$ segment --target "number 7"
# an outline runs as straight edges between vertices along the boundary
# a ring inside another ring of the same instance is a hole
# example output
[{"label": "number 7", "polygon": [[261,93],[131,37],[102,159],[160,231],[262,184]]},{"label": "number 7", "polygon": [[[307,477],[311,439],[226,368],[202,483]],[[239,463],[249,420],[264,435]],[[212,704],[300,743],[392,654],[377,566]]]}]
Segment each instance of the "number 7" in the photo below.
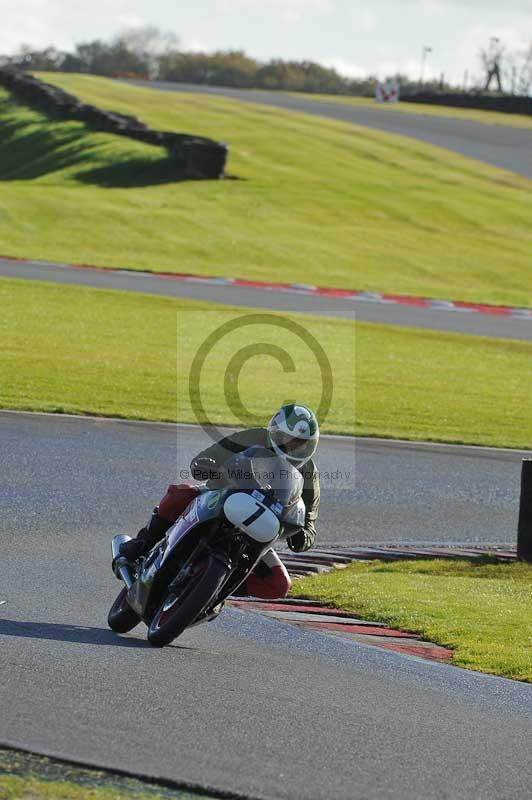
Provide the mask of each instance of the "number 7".
[{"label": "number 7", "polygon": [[259,518],[266,510],[266,508],[258,503],[256,505],[258,510],[251,515],[241,523],[245,526],[249,526]]}]

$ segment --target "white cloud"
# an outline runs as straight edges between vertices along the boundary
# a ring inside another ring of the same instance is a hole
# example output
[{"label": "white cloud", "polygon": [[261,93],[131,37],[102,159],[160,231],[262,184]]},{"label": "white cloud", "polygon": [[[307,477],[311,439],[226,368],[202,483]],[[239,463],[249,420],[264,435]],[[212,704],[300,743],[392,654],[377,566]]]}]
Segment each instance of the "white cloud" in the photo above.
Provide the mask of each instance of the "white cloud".
[{"label": "white cloud", "polygon": [[[421,67],[421,60],[413,58],[406,58],[394,60],[383,60],[379,62],[376,72],[378,77],[382,79],[388,76],[399,74],[408,76],[412,79],[419,79]],[[424,75],[425,79],[429,79],[435,77],[435,73],[429,64],[425,64]]]},{"label": "white cloud", "polygon": [[209,46],[204,42],[200,40],[196,39],[191,39],[193,40],[183,42],[182,46],[185,51],[194,52],[200,52],[204,53],[210,50]]},{"label": "white cloud", "polygon": [[125,28],[140,28],[144,26],[149,24],[148,20],[136,14],[131,14],[125,13],[117,16],[117,20],[120,25]]},{"label": "white cloud", "polygon": [[[417,6],[422,10],[432,13],[444,14],[449,12],[454,13],[451,7],[457,7],[463,12],[467,12],[471,11],[477,13],[480,11],[482,16],[489,13],[496,12],[506,17],[515,13],[525,13],[527,14],[532,12],[532,0],[510,0],[505,4],[500,2],[500,0],[402,0],[402,3]],[[391,0],[373,0],[377,4],[386,4]]]},{"label": "white cloud", "polygon": [[8,0],[0,0],[0,18],[2,22],[0,29],[0,52],[9,53],[17,51],[22,43],[37,47],[43,47],[50,44],[52,34],[48,0],[19,0],[15,3]]},{"label": "white cloud", "polygon": [[487,21],[483,21],[474,25],[468,30],[464,32],[459,43],[458,50],[464,55],[472,52],[478,55],[479,49],[488,47],[491,38],[496,36],[507,50],[513,51],[523,49],[532,38],[532,34],[527,35],[526,30],[514,25],[490,25]]},{"label": "white cloud", "polygon": [[271,13],[275,14],[282,20],[289,23],[295,23],[300,21],[305,17],[317,13],[323,15],[331,14],[335,9],[335,0],[215,0],[216,6],[226,13],[236,15],[240,12],[250,11],[254,9],[260,13],[267,15]]},{"label": "white cloud", "polygon": [[270,5],[274,13],[277,11],[280,15],[282,20],[290,24],[297,24],[304,20],[307,15],[328,15],[334,11],[334,0],[263,0],[260,6],[264,7]]},{"label": "white cloud", "polygon": [[374,32],[378,26],[378,21],[377,17],[373,12],[368,9],[363,9],[359,16],[360,22],[360,27],[363,32],[368,33]]},{"label": "white cloud", "polygon": [[127,27],[137,27],[150,21],[142,14],[136,13],[134,7],[137,0],[113,0],[111,10],[108,0],[93,0],[89,3],[83,0],[26,0],[0,0],[0,53],[15,53],[23,42],[37,48],[53,45],[61,49],[72,49],[75,43],[96,38],[108,38]]},{"label": "white cloud", "polygon": [[186,49],[209,51],[218,49],[239,48],[264,61],[274,57],[312,60],[328,65],[349,76],[406,72],[415,80],[420,76],[422,45],[434,47],[425,65],[425,77],[439,76],[442,71],[455,80],[462,81],[466,68],[470,75],[480,73],[478,50],[489,43],[490,36],[498,36],[511,52],[522,48],[532,37],[532,0],[452,0],[193,0],[150,0],[64,0],[0,0],[0,53],[16,52],[22,42],[40,48],[51,44],[68,50],[77,42],[98,38],[109,38],[125,28],[148,24],[176,32]]},{"label": "white cloud", "polygon": [[333,68],[341,75],[351,78],[358,78],[367,77],[368,72],[367,68],[359,64],[352,62],[347,59],[340,57],[329,57],[331,58],[319,59],[320,63],[329,68]]}]

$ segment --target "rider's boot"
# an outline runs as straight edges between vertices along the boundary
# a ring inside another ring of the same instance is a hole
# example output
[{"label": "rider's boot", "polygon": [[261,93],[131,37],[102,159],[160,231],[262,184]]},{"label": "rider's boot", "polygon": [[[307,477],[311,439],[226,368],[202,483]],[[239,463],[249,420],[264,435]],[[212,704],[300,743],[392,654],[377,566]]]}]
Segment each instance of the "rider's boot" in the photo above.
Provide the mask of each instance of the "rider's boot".
[{"label": "rider's boot", "polygon": [[156,543],[161,540],[173,523],[159,516],[157,508],[156,507],[147,526],[143,527],[138,533],[136,538],[123,543],[120,548],[120,554],[130,561],[135,561],[142,556],[147,554]]}]

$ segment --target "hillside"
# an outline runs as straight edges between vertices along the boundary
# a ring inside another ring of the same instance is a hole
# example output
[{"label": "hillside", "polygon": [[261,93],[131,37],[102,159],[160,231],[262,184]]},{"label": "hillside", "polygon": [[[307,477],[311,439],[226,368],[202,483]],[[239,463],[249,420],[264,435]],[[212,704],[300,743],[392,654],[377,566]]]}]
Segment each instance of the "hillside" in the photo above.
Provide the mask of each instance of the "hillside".
[{"label": "hillside", "polygon": [[[159,93],[93,77],[55,74],[43,76],[91,103],[136,115],[158,129],[200,133],[230,144],[229,174],[239,180],[176,183],[169,180],[159,150],[115,137],[88,132],[76,123],[55,123],[3,99],[0,108],[0,176],[10,184],[2,194],[0,254],[123,267],[283,280],[529,306],[532,273],[531,182],[423,143],[340,123],[207,96]],[[43,158],[30,157],[37,142]]]}]

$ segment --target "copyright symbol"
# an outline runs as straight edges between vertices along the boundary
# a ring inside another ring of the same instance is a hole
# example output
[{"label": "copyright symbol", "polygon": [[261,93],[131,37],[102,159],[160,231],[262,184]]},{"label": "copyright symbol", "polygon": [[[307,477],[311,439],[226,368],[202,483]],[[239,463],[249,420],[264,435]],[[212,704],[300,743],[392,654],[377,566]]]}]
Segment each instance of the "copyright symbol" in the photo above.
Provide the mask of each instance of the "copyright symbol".
[{"label": "copyright symbol", "polygon": [[[209,354],[222,339],[234,331],[260,325],[281,329],[283,333],[288,332],[299,339],[310,350],[320,370],[321,396],[316,413],[320,426],[325,421],[331,406],[333,393],[333,376],[330,362],[324,349],[315,337],[302,325],[288,318],[272,314],[249,314],[228,321],[219,326],[206,337],[196,352],[191,365],[189,376],[189,398],[193,412],[198,423],[209,436],[216,440],[223,438],[223,434],[210,419],[203,402],[201,394],[201,385],[202,371]],[[262,341],[244,345],[228,359],[224,375],[224,397],[228,408],[244,427],[261,426],[264,420],[255,416],[249,411],[241,400],[238,388],[239,376],[246,363],[252,358],[259,356],[268,356],[277,360],[285,373],[296,373],[296,366],[293,358],[284,346]],[[290,398],[289,402],[304,402],[304,398],[299,396]],[[249,338],[250,330],[245,335]]]},{"label": "copyright symbol", "polygon": [[180,479],[182,480],[186,480],[191,477],[190,476],[189,470],[185,469],[181,469],[180,472]]}]

